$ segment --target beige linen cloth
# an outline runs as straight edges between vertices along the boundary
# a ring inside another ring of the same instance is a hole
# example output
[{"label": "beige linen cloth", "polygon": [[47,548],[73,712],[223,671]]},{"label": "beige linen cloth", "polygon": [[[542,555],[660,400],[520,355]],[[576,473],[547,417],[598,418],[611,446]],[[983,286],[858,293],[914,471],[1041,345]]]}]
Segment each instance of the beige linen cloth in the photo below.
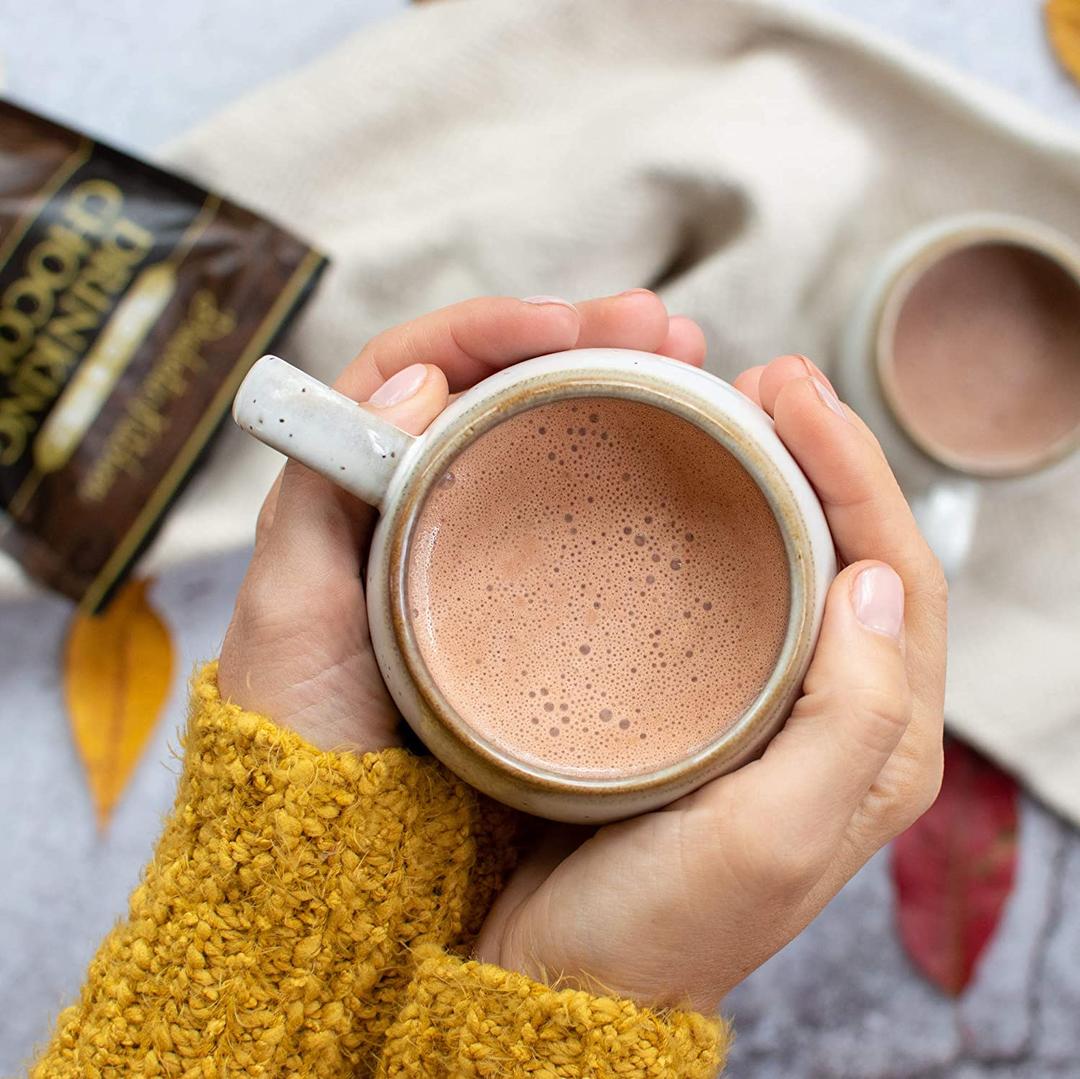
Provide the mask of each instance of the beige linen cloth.
[{"label": "beige linen cloth", "polygon": [[[886,247],[911,228],[938,215],[980,209],[1025,213],[1080,239],[1080,142],[995,93],[860,29],[767,0],[543,0],[519,6],[500,0],[456,0],[418,8],[348,41],[310,67],[261,89],[193,132],[167,154],[168,163],[293,227],[331,255],[334,265],[281,352],[324,378],[331,378],[376,330],[473,294],[592,296],[642,284],[657,286],[672,311],[694,316],[707,330],[711,370],[725,377],[783,351],[804,351],[829,368],[858,288]],[[953,585],[948,711],[952,727],[1013,770],[1049,803],[1080,824],[1080,458],[1032,482],[1000,485],[983,507],[973,559]],[[150,552],[153,566],[249,542],[257,508],[280,463],[275,455],[231,429]]]}]

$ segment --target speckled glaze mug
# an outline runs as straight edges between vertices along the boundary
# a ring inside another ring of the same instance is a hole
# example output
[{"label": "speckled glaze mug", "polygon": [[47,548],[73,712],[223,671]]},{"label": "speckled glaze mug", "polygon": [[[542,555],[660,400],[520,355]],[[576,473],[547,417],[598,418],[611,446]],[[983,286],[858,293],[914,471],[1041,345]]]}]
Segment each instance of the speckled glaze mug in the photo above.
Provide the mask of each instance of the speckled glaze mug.
[{"label": "speckled glaze mug", "polygon": [[[559,353],[519,363],[495,374],[454,399],[421,437],[410,436],[276,357],[263,357],[252,369],[237,393],[232,414],[237,424],[258,439],[316,471],[380,511],[367,563],[367,599],[371,638],[383,678],[403,716],[430,750],[460,777],[495,798],[533,814],[565,821],[597,823],[633,816],[668,803],[757,756],[787,718],[813,654],[827,590],[836,572],[834,549],[823,511],[807,479],[778,437],[765,413],[730,385],[703,371],[646,353],[612,348]],[[588,398],[620,399],[646,404],[686,420],[732,454],[764,496],[778,526],[787,560],[790,600],[786,632],[772,673],[740,717],[700,751],[649,773],[595,777],[577,775],[515,755],[481,735],[455,711],[425,664],[407,602],[407,571],[418,518],[428,496],[464,448],[492,428],[521,413],[556,402]]]}]

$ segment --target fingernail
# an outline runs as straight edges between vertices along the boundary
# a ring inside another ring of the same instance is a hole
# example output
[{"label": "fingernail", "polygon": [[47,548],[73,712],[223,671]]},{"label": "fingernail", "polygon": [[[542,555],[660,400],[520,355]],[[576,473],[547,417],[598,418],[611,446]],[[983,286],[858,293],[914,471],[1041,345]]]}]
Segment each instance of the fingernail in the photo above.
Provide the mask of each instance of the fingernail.
[{"label": "fingernail", "polygon": [[811,380],[818,395],[823,404],[846,422],[850,422],[839,400],[829,387],[817,377],[812,375]]},{"label": "fingernail", "polygon": [[795,356],[802,364],[808,376],[815,378],[822,382],[826,388],[834,393],[831,382],[824,374],[809,358],[802,354],[795,354]]},{"label": "fingernail", "polygon": [[636,287],[621,292],[617,295],[620,297],[626,297],[643,294],[646,295],[653,295],[652,290],[642,287]]},{"label": "fingernail", "polygon": [[407,400],[417,393],[427,377],[427,371],[424,364],[418,363],[405,368],[394,375],[375,391],[367,403],[383,408],[394,406]]},{"label": "fingernail", "polygon": [[573,304],[566,300],[559,297],[547,295],[537,295],[524,298],[522,302],[537,305],[557,305],[576,310]]},{"label": "fingernail", "polygon": [[904,612],[904,591],[902,581],[894,570],[884,565],[875,565],[863,570],[858,576],[854,584],[852,600],[856,617],[866,628],[893,638],[899,638]]}]

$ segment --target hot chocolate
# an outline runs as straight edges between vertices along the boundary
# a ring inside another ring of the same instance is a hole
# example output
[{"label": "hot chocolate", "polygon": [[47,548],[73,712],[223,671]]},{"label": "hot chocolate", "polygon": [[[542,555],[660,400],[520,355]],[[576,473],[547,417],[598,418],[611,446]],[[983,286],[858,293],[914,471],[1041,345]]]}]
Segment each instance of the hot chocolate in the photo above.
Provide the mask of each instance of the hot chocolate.
[{"label": "hot chocolate", "polygon": [[601,777],[650,772],[693,755],[732,726],[756,697],[777,662],[789,622],[790,576],[784,540],[764,495],[736,458],[695,425],[662,409],[622,398],[592,397],[562,400],[516,414],[467,445],[429,495],[414,526],[407,563],[406,598],[420,654],[447,701],[478,735],[514,757],[571,775]]},{"label": "hot chocolate", "polygon": [[968,246],[939,259],[915,281],[901,304],[885,359],[885,373],[899,417],[929,452],[943,451],[949,462],[978,471],[1016,471],[1037,465],[1080,428],[1080,286],[1059,264],[1032,249],[995,241]]}]

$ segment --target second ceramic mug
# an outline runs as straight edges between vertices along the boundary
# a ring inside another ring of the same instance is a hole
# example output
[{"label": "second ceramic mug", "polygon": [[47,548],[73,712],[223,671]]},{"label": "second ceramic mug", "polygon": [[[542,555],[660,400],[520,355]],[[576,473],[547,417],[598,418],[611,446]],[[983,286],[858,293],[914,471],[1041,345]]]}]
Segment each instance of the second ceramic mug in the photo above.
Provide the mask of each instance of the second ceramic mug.
[{"label": "second ceramic mug", "polygon": [[[895,353],[898,324],[911,294],[927,274],[954,257],[982,250],[1014,253],[1029,267],[1037,267],[1044,281],[1051,274],[1062,294],[1067,292],[1074,312],[1080,309],[1080,249],[1070,239],[1037,221],[999,213],[971,213],[929,221],[898,240],[884,255],[861,289],[844,338],[835,379],[844,397],[875,432],[902,486],[921,529],[951,578],[965,566],[975,537],[980,505],[1000,485],[1029,481],[1038,473],[1046,472],[1080,447],[1080,424],[1022,460],[981,461],[961,455],[921,433],[906,414],[897,388]],[[1018,370],[1028,358],[1020,353],[1014,360]],[[979,358],[959,354],[956,363]]]},{"label": "second ceramic mug", "polygon": [[[238,425],[262,441],[302,463],[381,511],[367,564],[367,599],[371,638],[383,678],[401,713],[430,750],[460,777],[491,796],[530,813],[565,821],[600,822],[623,818],[662,806],[756,757],[788,716],[815,647],[827,590],[836,570],[834,548],[824,515],[811,486],[761,410],[727,383],[698,369],[649,354],[617,349],[594,349],[555,354],[517,364],[491,376],[452,401],[421,437],[410,436],[276,357],[266,356],[253,367],[236,395],[233,414]],[[733,454],[764,495],[782,534],[788,562],[790,605],[786,635],[773,671],[741,718],[698,752],[652,773],[596,778],[573,775],[516,758],[477,734],[450,705],[424,663],[407,610],[405,577],[414,528],[426,497],[462,450],[485,432],[520,412],[566,398],[620,398],[652,405],[689,421]]]}]

